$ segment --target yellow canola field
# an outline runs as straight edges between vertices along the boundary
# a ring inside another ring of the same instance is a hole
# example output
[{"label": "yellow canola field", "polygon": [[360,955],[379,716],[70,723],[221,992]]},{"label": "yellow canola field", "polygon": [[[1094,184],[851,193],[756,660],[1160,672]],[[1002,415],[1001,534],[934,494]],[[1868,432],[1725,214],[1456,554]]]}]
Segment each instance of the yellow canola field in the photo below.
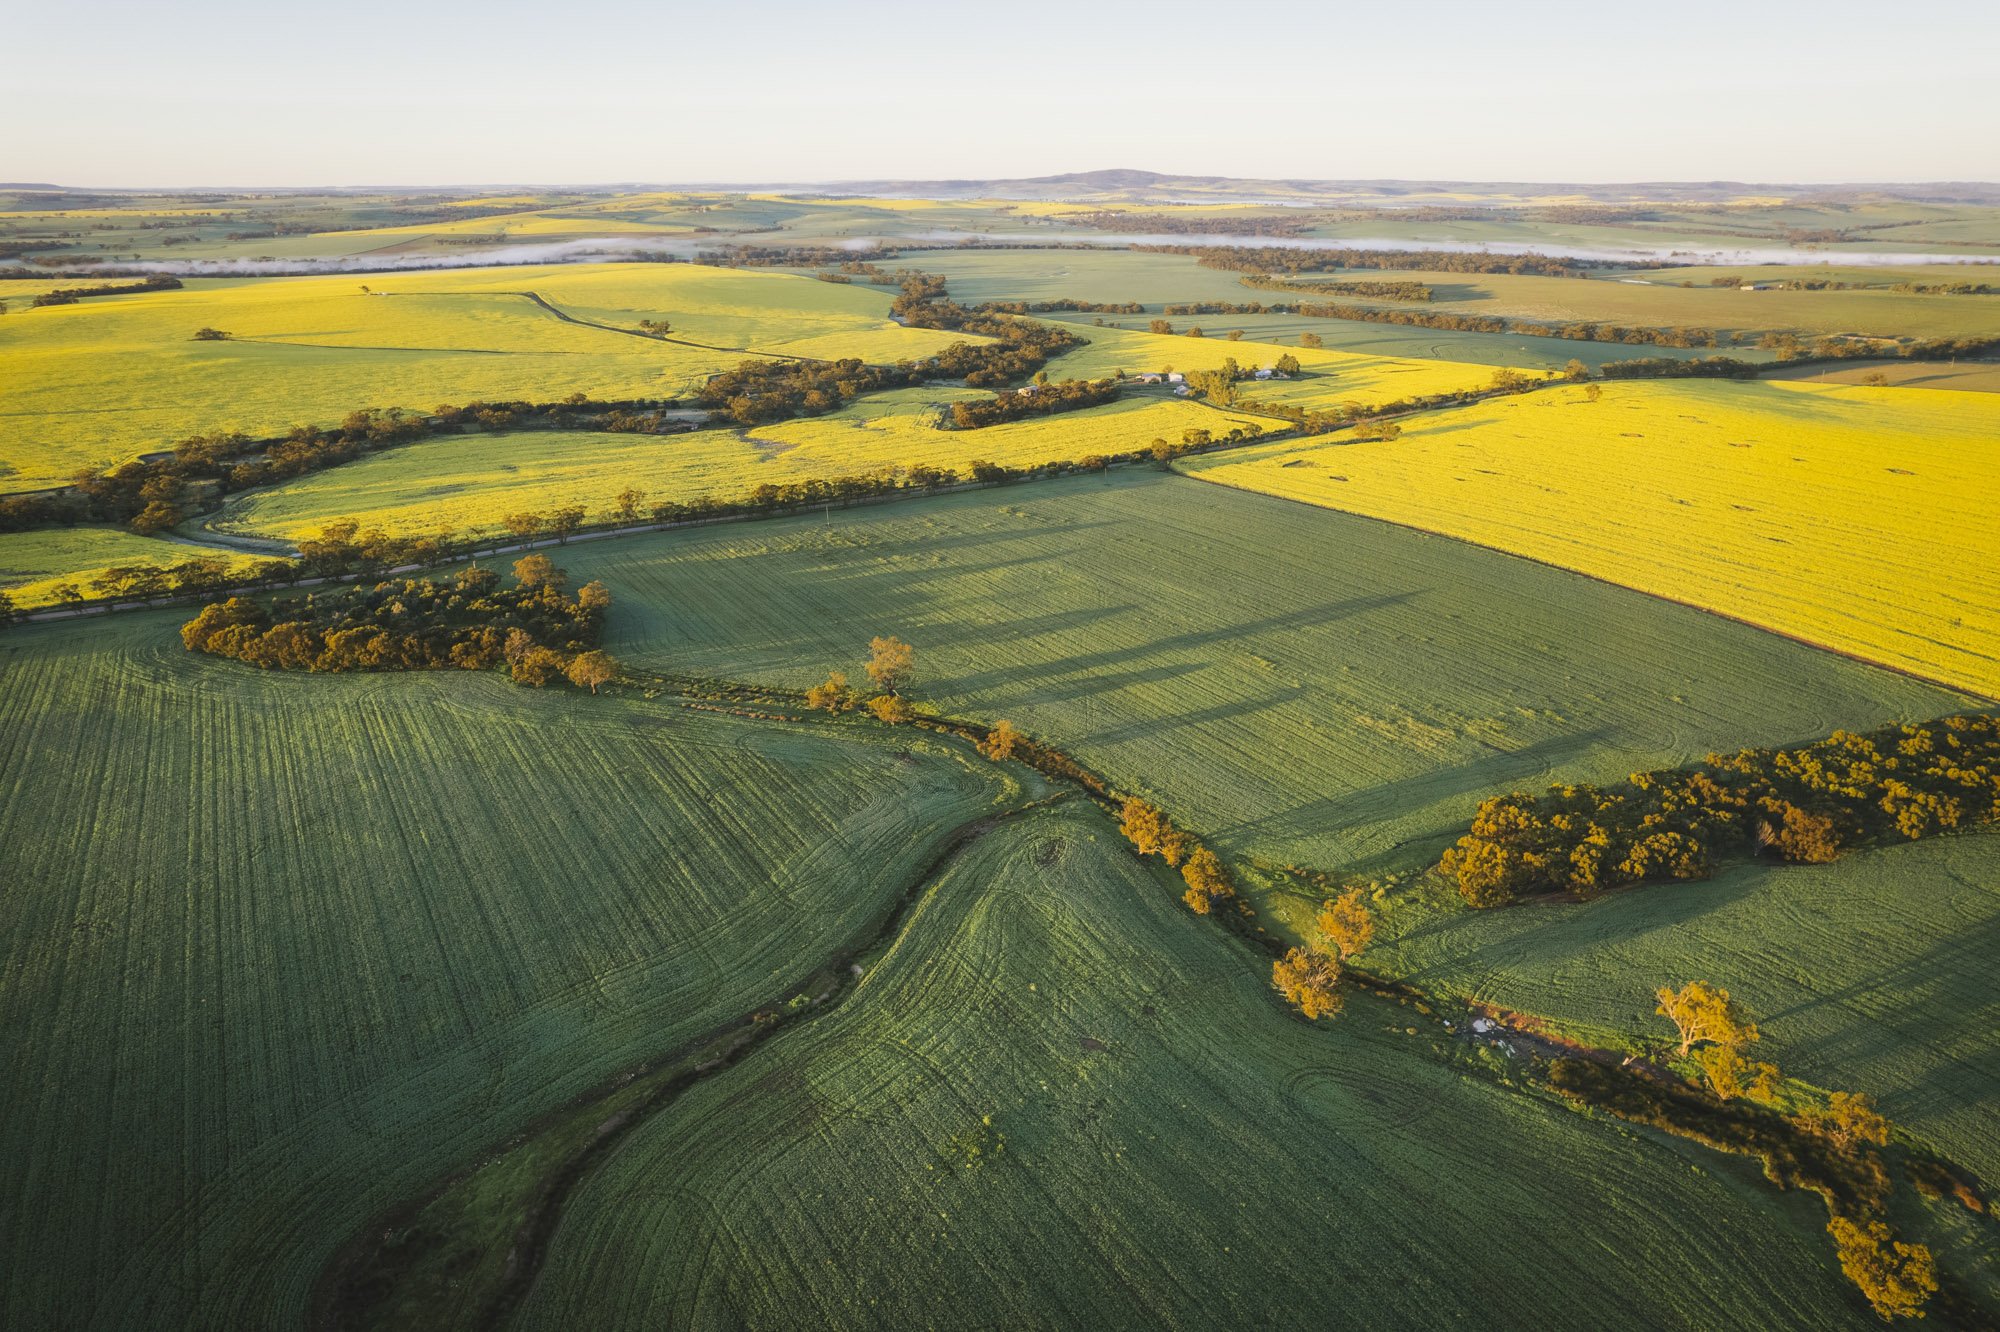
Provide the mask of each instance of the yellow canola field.
[{"label": "yellow canola field", "polygon": [[982,399],[988,395],[964,390],[918,389],[875,395],[828,416],[777,423],[744,432],[716,429],[663,437],[574,431],[461,436],[401,447],[235,499],[208,526],[231,533],[297,537],[344,517],[404,533],[495,529],[507,514],[581,504],[596,518],[628,487],[644,491],[648,501],[740,498],[763,484],[876,473],[888,468],[922,465],[966,472],[974,459],[1018,467],[1146,448],[1156,437],[1179,441],[1186,429],[1268,428],[1272,423],[1176,401],[1129,400],[1094,409],[964,431],[936,430],[927,421],[940,406],[958,398]]},{"label": "yellow canola field", "polygon": [[2000,400],[1985,394],[1772,383],[1745,384],[1680,382],[1606,385],[1601,402],[1589,403],[1580,388],[1556,389],[1409,420],[1397,441],[1347,444],[1336,435],[1188,460],[1182,467],[1200,478],[1462,538],[1729,615],[1803,640],[2000,698]]},{"label": "yellow canola field", "polygon": [[1065,354],[1050,366],[1050,374],[1063,378],[1100,378],[1123,370],[1129,373],[1218,369],[1230,358],[1246,369],[1273,368],[1287,354],[1301,362],[1301,379],[1244,383],[1239,391],[1249,399],[1326,410],[1351,401],[1373,406],[1411,397],[1481,388],[1492,382],[1494,366],[1374,355],[1227,339],[1231,316],[1173,318],[1175,328],[1203,327],[1202,338],[1071,324],[1071,330],[1090,340],[1090,346]]},{"label": "yellow canola field", "polygon": [[[266,436],[300,423],[331,424],[358,408],[398,406],[420,411],[476,399],[555,399],[576,392],[607,398],[672,396],[745,359],[740,349],[885,362],[931,354],[959,338],[934,331],[901,328],[888,318],[889,294],[859,284],[843,286],[788,274],[672,264],[620,263],[534,266],[308,278],[200,280],[180,290],[105,298],[8,314],[0,327],[0,491],[62,484],[84,467],[102,468],[193,434],[233,430]],[[631,335],[640,319],[666,319],[690,346]],[[611,328],[568,322],[528,298],[531,291],[572,317]],[[192,341],[202,326],[231,333],[229,341]]]}]

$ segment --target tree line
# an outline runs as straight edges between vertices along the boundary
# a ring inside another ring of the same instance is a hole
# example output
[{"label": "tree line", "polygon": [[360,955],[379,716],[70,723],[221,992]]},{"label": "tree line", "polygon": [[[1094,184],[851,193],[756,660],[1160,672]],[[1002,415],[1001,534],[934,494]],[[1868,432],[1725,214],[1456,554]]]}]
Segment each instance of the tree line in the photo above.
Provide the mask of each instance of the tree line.
[{"label": "tree line", "polygon": [[[1287,312],[1309,317],[1412,326],[1435,330],[1535,336],[1570,340],[1686,348],[1716,347],[1722,339],[1715,330],[1698,327],[1634,327],[1586,321],[1556,323],[1505,316],[1452,311],[1426,311],[1335,303],[1315,303],[1294,305]],[[1283,291],[1289,284],[1271,282],[1269,287]]]},{"label": "tree line", "polygon": [[1242,285],[1257,288],[1331,295],[1347,295],[1365,298],[1427,303],[1434,299],[1434,289],[1427,285],[1411,281],[1377,281],[1361,280],[1339,281],[1302,279],[1285,282],[1267,275],[1249,274],[1238,279]]},{"label": "tree line", "polygon": [[[1894,1181],[1880,1151],[1892,1142],[1893,1126],[1865,1093],[1801,1091],[1783,1086],[1776,1066],[1749,1056],[1760,1034],[1734,1004],[1728,991],[1705,981],[1657,989],[1658,1013],[1674,1024],[1678,1044],[1669,1048],[1668,1061],[1692,1074],[1685,1082],[1627,1058],[1622,1064],[1601,1058],[1560,1055],[1548,1064],[1548,1084],[1560,1094],[1626,1120],[1760,1161],[1767,1177],[1781,1188],[1799,1188],[1819,1194],[1829,1213],[1827,1229],[1843,1272],[1884,1321],[1899,1317],[1923,1318],[1928,1304],[1943,1291],[1940,1313],[1967,1312],[1960,1293],[1945,1288],[1929,1248],[1896,1239],[1890,1214]],[[1946,1163],[1912,1151],[1904,1164],[1918,1191],[1934,1198],[1952,1197],[1977,1214],[1988,1206],[1975,1188]]]},{"label": "tree line", "polygon": [[1761,370],[1757,364],[1723,356],[1692,358],[1644,358],[1606,363],[1598,367],[1598,373],[1605,379],[1680,378],[1721,378],[1744,379],[1755,378]]},{"label": "tree line", "polygon": [[1612,270],[1625,266],[1611,261],[1564,259],[1535,254],[1509,255],[1481,252],[1420,251],[1385,251],[1350,249],[1179,245],[1135,245],[1133,251],[1192,255],[1203,267],[1268,275],[1277,272],[1296,274],[1365,269],[1403,271],[1514,274],[1588,279],[1592,270]]},{"label": "tree line", "polygon": [[400,409],[365,409],[353,412],[335,427],[296,426],[284,436],[255,439],[238,432],[188,436],[165,452],[127,461],[104,472],[83,470],[63,489],[0,497],[0,532],[85,523],[122,523],[145,536],[164,530],[223,495],[334,467],[367,453],[435,435],[458,434],[471,427],[494,432],[535,423],[553,428],[627,429],[666,434],[689,427],[658,415],[672,400],[591,401],[578,394],[554,403],[511,402],[440,406],[427,416]]},{"label": "tree line", "polygon": [[1055,298],[1047,300],[1031,302],[1017,301],[987,301],[971,308],[980,313],[1001,313],[1019,315],[1068,312],[1132,315],[1144,314],[1145,306],[1138,302],[1116,303],[1093,302],[1072,298]]},{"label": "tree line", "polygon": [[1483,801],[1468,832],[1441,858],[1439,869],[1473,907],[1499,906],[1537,893],[1568,892],[1587,898],[1633,882],[1707,878],[1720,858],[1733,854],[1767,854],[1793,862],[1829,863],[1854,846],[1885,838],[1913,839],[2000,817],[2000,719],[1963,714],[1859,734],[1845,731],[1794,749],[1747,749],[1728,756],[1713,754],[1693,767],[1635,774],[1629,782],[1606,788],[1579,784],[1552,787],[1545,796],[1513,793]]},{"label": "tree line", "polygon": [[1959,282],[1937,283],[1899,282],[1891,287],[1892,291],[1903,294],[1980,295],[2000,294],[2000,286],[1986,283]]},{"label": "tree line", "polygon": [[1323,219],[1313,214],[1276,215],[1203,215],[1164,213],[1141,213],[1107,209],[1066,216],[1065,222],[1102,231],[1160,234],[1211,235],[1247,235],[1269,237],[1296,237],[1304,235]]},{"label": "tree line", "polygon": [[106,284],[88,287],[58,288],[36,296],[30,303],[32,307],[42,307],[75,304],[87,298],[142,292],[180,289],[184,285],[178,278],[161,276],[125,284]]},{"label": "tree line", "polygon": [[514,587],[503,587],[498,573],[475,564],[448,581],[406,578],[263,602],[237,596],[207,605],[180,630],[186,650],[235,659],[264,669],[328,672],[442,669],[486,670],[505,665],[516,683],[540,688],[560,678],[593,690],[616,676],[617,663],[599,648],[611,594],[598,582],[587,583],[571,597],[563,591],[567,576],[544,554],[530,554],[513,564]]},{"label": "tree line", "polygon": [[1048,415],[1100,406],[1119,399],[1122,387],[1120,379],[1048,381],[1045,376],[1035,384],[1018,390],[1002,390],[990,400],[953,402],[949,415],[950,427],[957,430],[970,430],[1040,415]]},{"label": "tree line", "polygon": [[1809,341],[1790,331],[1774,331],[1763,334],[1756,344],[1759,349],[1773,351],[1780,362],[1804,362],[1852,359],[1903,359],[1929,362],[1984,358],[2000,352],[2000,337],[1945,337],[1921,339],[1891,339],[1848,334],[1822,335]]}]

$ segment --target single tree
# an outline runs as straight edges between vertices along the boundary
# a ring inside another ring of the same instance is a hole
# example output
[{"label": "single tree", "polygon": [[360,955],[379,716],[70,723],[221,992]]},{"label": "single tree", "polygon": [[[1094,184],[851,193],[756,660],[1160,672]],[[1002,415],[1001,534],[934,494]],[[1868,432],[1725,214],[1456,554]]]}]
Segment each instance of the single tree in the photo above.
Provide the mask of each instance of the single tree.
[{"label": "single tree", "polygon": [[1013,757],[1016,747],[1024,738],[1019,730],[1008,720],[1000,719],[989,731],[987,735],[977,746],[980,752],[992,761],[998,762]]},{"label": "single tree", "polygon": [[579,687],[587,687],[594,694],[598,691],[598,687],[615,679],[618,671],[618,664],[610,654],[600,650],[590,650],[578,654],[568,664],[565,673],[571,683]]},{"label": "single tree", "polygon": [[1353,887],[1337,898],[1326,901],[1316,918],[1317,927],[1343,963],[1364,950],[1372,939],[1375,926],[1372,912],[1364,900],[1362,887]]},{"label": "single tree", "polygon": [[455,580],[456,586],[468,595],[474,597],[482,596],[496,588],[499,582],[499,575],[493,570],[480,566],[475,563],[460,571]]},{"label": "single tree", "polygon": [[615,513],[619,521],[629,523],[635,520],[645,497],[644,492],[634,488],[627,488],[619,493],[616,499]]},{"label": "single tree", "polygon": [[1884,1145],[1889,1141],[1891,1126],[1889,1121],[1875,1110],[1869,1097],[1863,1093],[1833,1092],[1827,1107],[1810,1115],[1808,1120],[1830,1141],[1841,1150],[1850,1150],[1863,1144]]},{"label": "single tree", "polygon": [[1679,1054],[1685,1057],[1696,1044],[1708,1042],[1737,1049],[1757,1039],[1756,1027],[1742,1020],[1733,1007],[1727,990],[1699,981],[1690,981],[1678,991],[1663,986],[1655,993],[1659,1005],[1656,1011],[1674,1023],[1681,1038]]},{"label": "single tree", "polygon": [[531,513],[520,513],[505,517],[502,521],[503,525],[511,535],[524,540],[533,539],[544,527],[544,520],[540,515]]},{"label": "single tree", "polygon": [[546,647],[532,646],[511,665],[510,674],[515,683],[530,687],[540,688],[562,677],[567,663],[561,654]]},{"label": "single tree", "polygon": [[182,515],[172,503],[161,500],[154,500],[146,505],[137,515],[132,518],[129,525],[132,531],[143,536],[152,536],[171,527],[180,521]]},{"label": "single tree", "polygon": [[1695,1052],[1693,1057],[1715,1095],[1725,1102],[1742,1095],[1759,1103],[1768,1105],[1775,1102],[1781,1080],[1778,1069],[1772,1063],[1751,1061],[1737,1048],[1721,1045],[1709,1045]]},{"label": "single tree", "polygon": [[536,552],[524,556],[513,563],[512,572],[516,582],[525,587],[547,587],[560,588],[566,580],[566,576],[546,554]]},{"label": "single tree", "polygon": [[193,340],[207,341],[226,340],[231,336],[228,332],[210,327],[204,327],[197,330],[193,336]]},{"label": "single tree", "polygon": [[1273,961],[1272,984],[1296,1010],[1310,1020],[1337,1014],[1343,1003],[1343,997],[1337,987],[1340,976],[1339,960],[1320,951],[1293,946],[1283,958]]},{"label": "single tree", "polygon": [[914,712],[907,700],[892,694],[882,694],[868,700],[867,707],[878,720],[891,725],[906,723],[912,719]]},{"label": "single tree", "polygon": [[1120,831],[1142,855],[1158,854],[1171,867],[1178,867],[1193,848],[1192,839],[1172,826],[1164,812],[1134,796],[1125,800],[1121,809]]},{"label": "single tree", "polygon": [[872,638],[870,646],[871,656],[866,666],[867,673],[878,689],[894,696],[915,679],[914,648],[894,636]]},{"label": "single tree", "polygon": [[1585,401],[1595,403],[1601,400],[1603,396],[1603,389],[1601,385],[1594,383],[1585,385],[1584,392]]},{"label": "single tree", "polygon": [[1197,847],[1188,857],[1181,871],[1186,887],[1184,902],[1198,914],[1208,914],[1213,900],[1233,896],[1233,886],[1225,868],[1219,858],[1208,847]]},{"label": "single tree", "polygon": [[579,607],[583,609],[600,611],[607,610],[612,603],[612,597],[608,589],[601,581],[593,580],[578,590],[576,599]]},{"label": "single tree", "polygon": [[1580,382],[1590,380],[1590,368],[1578,358],[1571,358],[1566,364],[1563,370],[1563,375],[1570,381]]},{"label": "single tree", "polygon": [[854,697],[846,676],[841,671],[832,671],[824,682],[807,689],[805,696],[805,705],[809,708],[837,714],[848,710],[854,706]]},{"label": "single tree", "polygon": [[548,526],[557,537],[560,544],[566,544],[569,536],[581,527],[585,517],[585,508],[579,505],[557,508],[548,515]]},{"label": "single tree", "polygon": [[1307,332],[1300,335],[1300,345],[1305,348],[1312,349],[1318,349],[1324,346],[1323,338],[1318,334],[1311,332]]},{"label": "single tree", "polygon": [[1935,1261],[1928,1247],[1895,1241],[1887,1225],[1879,1221],[1859,1223],[1837,1215],[1829,1221],[1828,1230],[1835,1242],[1843,1273],[1863,1292],[1879,1317],[1885,1320],[1901,1317],[1923,1318],[1923,1306],[1938,1289]]}]

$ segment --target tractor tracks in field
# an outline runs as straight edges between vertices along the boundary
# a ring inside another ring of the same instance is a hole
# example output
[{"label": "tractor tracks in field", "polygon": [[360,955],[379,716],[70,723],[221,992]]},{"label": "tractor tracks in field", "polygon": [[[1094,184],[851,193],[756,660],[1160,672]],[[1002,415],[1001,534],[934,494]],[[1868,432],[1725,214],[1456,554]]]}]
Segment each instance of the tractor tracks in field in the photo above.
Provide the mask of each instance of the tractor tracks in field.
[{"label": "tractor tracks in field", "polygon": [[[310,1324],[329,1329],[379,1326],[395,1309],[398,1322],[413,1308],[425,1308],[426,1281],[437,1280],[449,1293],[435,1296],[430,1317],[416,1320],[488,1327],[503,1325],[531,1294],[570,1199],[596,1168],[622,1145],[636,1128],[678,1103],[685,1093],[743,1062],[783,1033],[801,1028],[838,1010],[872,974],[864,961],[894,946],[916,910],[951,866],[978,841],[1003,823],[1070,798],[1069,790],[1055,792],[954,826],[892,899],[874,925],[747,1015],[719,1026],[597,1086],[480,1158],[476,1166],[439,1182],[420,1197],[372,1220],[339,1250],[314,1285]],[[506,1255],[489,1290],[466,1302],[455,1297],[461,1269],[444,1272],[422,1265],[426,1256],[439,1263],[465,1248],[452,1245],[448,1222],[440,1234],[433,1214],[453,1215],[454,1194],[477,1191],[484,1175],[505,1171],[521,1151],[547,1150],[551,1135],[559,1139],[521,1206]]]}]

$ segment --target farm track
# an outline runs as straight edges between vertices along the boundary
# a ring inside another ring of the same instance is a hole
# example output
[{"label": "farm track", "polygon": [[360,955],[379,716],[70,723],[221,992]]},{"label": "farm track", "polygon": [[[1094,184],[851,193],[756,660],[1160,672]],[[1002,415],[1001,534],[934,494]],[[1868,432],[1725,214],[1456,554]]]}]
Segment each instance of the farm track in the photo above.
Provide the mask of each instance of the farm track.
[{"label": "farm track", "polygon": [[534,290],[503,293],[523,297],[563,322],[638,338],[650,342],[661,342],[702,350],[728,352],[805,364],[811,359],[777,353],[760,351],[745,347],[735,347],[701,343],[665,335],[655,335],[580,318],[567,313]]}]

